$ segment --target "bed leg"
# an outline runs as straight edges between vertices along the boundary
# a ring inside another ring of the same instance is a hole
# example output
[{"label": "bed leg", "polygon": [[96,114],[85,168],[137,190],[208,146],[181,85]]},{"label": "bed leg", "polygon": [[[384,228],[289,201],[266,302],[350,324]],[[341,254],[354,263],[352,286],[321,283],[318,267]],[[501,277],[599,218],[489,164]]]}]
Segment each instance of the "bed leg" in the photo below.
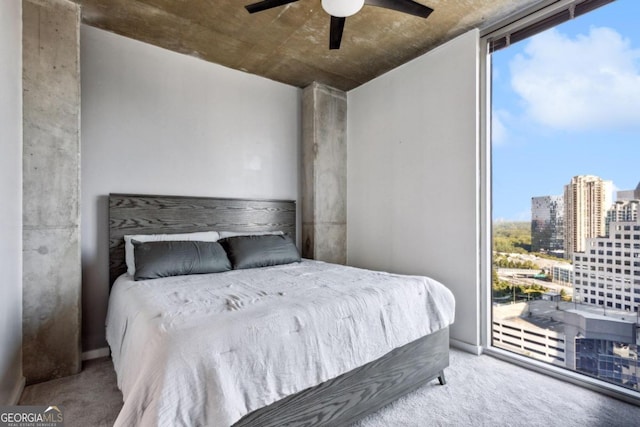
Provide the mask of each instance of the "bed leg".
[{"label": "bed leg", "polygon": [[440,385],[445,385],[446,383],[445,374],[444,376],[444,371],[441,371],[439,374],[438,378]]}]

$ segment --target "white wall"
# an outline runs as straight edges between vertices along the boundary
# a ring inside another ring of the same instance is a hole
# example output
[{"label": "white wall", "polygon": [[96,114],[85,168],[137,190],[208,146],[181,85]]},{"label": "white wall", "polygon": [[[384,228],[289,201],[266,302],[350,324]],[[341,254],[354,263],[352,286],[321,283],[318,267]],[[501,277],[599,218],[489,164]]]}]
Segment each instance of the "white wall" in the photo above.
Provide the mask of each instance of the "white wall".
[{"label": "white wall", "polygon": [[0,405],[9,405],[17,403],[22,383],[22,216],[22,21],[21,0],[3,0],[0,4],[0,71],[0,169],[2,173],[0,183],[0,269],[2,280],[0,284]]},{"label": "white wall", "polygon": [[478,102],[479,33],[474,30],[348,93],[348,264],[357,266],[411,274],[425,274],[439,280],[452,290],[456,298],[456,321],[451,330],[451,339],[474,346],[479,345],[479,261],[477,237],[478,221]]},{"label": "white wall", "polygon": [[300,138],[300,93],[299,89],[128,39],[84,25],[81,30],[82,116],[82,146],[81,150],[83,301],[83,351],[104,347],[104,326],[109,288],[108,280],[107,195],[113,192],[246,198],[298,199],[298,149]]}]

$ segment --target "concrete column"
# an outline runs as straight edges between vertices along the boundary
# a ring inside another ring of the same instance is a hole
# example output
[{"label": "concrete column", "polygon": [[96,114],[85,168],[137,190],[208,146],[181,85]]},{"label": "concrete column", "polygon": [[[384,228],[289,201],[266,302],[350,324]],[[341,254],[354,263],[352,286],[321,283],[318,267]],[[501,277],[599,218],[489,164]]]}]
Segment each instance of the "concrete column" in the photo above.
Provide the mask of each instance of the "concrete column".
[{"label": "concrete column", "polygon": [[24,0],[23,5],[23,370],[28,384],[78,373],[81,367],[80,330],[81,267],[79,238],[80,102],[79,38],[80,12],[79,6],[67,0]]},{"label": "concrete column", "polygon": [[302,186],[302,257],[342,264],[346,263],[346,175],[347,147],[346,143],[347,119],[347,98],[346,93],[330,87],[314,83],[303,90],[302,104],[303,128],[302,165],[303,169]]}]

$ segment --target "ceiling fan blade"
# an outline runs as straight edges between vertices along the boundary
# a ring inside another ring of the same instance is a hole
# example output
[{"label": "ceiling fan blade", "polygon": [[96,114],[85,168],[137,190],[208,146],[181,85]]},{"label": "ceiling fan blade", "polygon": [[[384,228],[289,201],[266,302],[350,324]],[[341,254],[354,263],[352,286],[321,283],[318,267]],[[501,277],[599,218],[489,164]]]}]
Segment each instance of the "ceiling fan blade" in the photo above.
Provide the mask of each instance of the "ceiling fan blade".
[{"label": "ceiling fan blade", "polygon": [[245,6],[245,7],[249,13],[254,13],[262,11],[294,2],[299,0],[264,0]]},{"label": "ceiling fan blade", "polygon": [[365,0],[365,4],[398,11],[423,18],[427,18],[434,10],[412,0]]},{"label": "ceiling fan blade", "polygon": [[340,47],[343,31],[346,19],[345,17],[339,17],[331,16],[330,33],[330,49],[339,49]]}]

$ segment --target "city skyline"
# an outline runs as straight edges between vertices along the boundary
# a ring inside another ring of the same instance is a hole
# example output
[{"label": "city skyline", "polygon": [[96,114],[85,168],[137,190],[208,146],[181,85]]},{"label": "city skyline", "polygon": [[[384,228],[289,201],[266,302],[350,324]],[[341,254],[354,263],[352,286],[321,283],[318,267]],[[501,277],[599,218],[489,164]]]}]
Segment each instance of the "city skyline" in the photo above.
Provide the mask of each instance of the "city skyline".
[{"label": "city skyline", "polygon": [[531,197],[563,194],[563,188],[576,175],[594,175],[613,182],[613,192],[634,189],[640,181],[639,163],[640,155],[640,32],[635,19],[640,11],[640,2],[620,0],[493,54],[492,101],[492,156],[493,220],[531,221]]}]

